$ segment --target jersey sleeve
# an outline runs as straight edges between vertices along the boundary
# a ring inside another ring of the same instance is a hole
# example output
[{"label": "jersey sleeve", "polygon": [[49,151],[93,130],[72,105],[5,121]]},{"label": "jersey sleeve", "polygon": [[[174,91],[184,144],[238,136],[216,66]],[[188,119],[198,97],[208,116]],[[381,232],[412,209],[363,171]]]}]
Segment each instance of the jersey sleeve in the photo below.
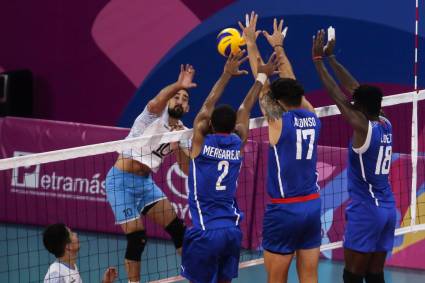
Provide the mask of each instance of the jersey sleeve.
[{"label": "jersey sleeve", "polygon": [[160,115],[155,114],[150,112],[146,106],[142,112],[135,120],[128,136],[126,137],[131,138],[132,138],[141,136],[147,127],[162,116],[162,114]]}]

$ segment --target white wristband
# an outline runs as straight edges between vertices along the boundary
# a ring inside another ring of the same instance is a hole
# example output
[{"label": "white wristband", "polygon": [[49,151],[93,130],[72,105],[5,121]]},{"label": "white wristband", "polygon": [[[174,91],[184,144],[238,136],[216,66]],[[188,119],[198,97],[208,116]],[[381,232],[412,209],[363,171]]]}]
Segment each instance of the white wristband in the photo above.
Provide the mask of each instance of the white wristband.
[{"label": "white wristband", "polygon": [[264,85],[267,79],[267,75],[263,73],[258,73],[257,76],[256,80],[263,84]]}]

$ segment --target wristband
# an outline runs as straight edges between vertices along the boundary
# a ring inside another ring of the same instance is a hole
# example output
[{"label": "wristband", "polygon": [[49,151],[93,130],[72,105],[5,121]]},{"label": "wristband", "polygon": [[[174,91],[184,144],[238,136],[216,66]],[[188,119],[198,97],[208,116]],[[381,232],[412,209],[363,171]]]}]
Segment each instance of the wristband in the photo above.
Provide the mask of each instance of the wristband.
[{"label": "wristband", "polygon": [[318,61],[323,59],[323,57],[321,56],[314,56],[313,59],[313,61]]},{"label": "wristband", "polygon": [[260,82],[263,86],[264,85],[267,79],[267,75],[263,73],[258,73],[257,76],[256,80]]}]

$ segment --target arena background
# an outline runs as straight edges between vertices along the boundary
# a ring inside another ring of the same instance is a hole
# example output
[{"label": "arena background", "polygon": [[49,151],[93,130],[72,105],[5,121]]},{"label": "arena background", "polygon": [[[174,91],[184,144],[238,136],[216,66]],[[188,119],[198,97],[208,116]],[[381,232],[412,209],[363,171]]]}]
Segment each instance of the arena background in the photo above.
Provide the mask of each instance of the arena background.
[{"label": "arena background", "polygon": [[[413,91],[414,38],[415,1],[370,1],[362,0],[346,2],[333,0],[315,1],[302,0],[296,1],[209,1],[181,0],[133,1],[129,0],[111,1],[100,0],[80,1],[50,0],[40,1],[15,0],[2,3],[0,11],[0,31],[3,36],[0,48],[0,70],[30,69],[34,75],[34,118],[108,126],[129,127],[149,99],[168,83],[175,81],[181,62],[195,65],[198,87],[190,92],[191,111],[183,120],[189,128],[197,111],[221,71],[225,59],[216,52],[215,37],[225,27],[237,27],[237,20],[243,20],[245,13],[255,10],[260,16],[258,28],[270,30],[273,17],[284,18],[289,28],[285,46],[297,77],[303,84],[309,98],[316,107],[332,104],[322,89],[311,60],[311,37],[318,28],[335,27],[337,34],[336,55],[360,81],[379,85],[387,95]],[[121,129],[94,127],[84,133],[102,133],[91,138],[71,130],[74,124],[60,123],[64,135],[68,134],[61,143],[46,142],[45,136],[32,134],[44,144],[33,151],[38,152],[66,147],[111,140],[123,137],[126,132]],[[394,254],[399,255],[390,261],[392,265],[425,269],[424,262],[416,259],[425,257],[425,231],[398,237]],[[397,130],[398,139],[394,151],[398,153],[410,153],[410,126],[405,119],[396,119],[401,116],[411,119],[410,105],[388,108],[386,112]],[[253,81],[252,75],[232,80],[222,101],[237,107]],[[347,146],[345,129],[343,135],[334,134],[335,127],[345,125],[339,119],[328,118],[328,123],[320,141],[321,145]],[[2,136],[2,158],[13,156],[18,139],[5,141],[7,125],[15,130],[21,121],[3,119],[0,124]],[[424,30],[422,24],[419,29],[419,74],[423,73],[424,59]],[[425,153],[425,129],[423,121],[419,129],[419,154]],[[425,199],[425,179],[420,171],[417,199]],[[272,51],[261,36],[257,42],[264,57]],[[425,76],[419,75],[417,88],[422,89],[425,84]],[[44,130],[45,122],[35,120],[28,122]],[[406,217],[407,206],[400,212],[399,219]],[[337,251],[327,257],[341,258]],[[260,116],[257,107],[252,116]],[[394,162],[405,162],[407,167],[409,161],[400,159]],[[423,8],[419,17],[423,22]],[[21,129],[28,132],[28,124]],[[23,151],[32,149],[19,148]]]}]

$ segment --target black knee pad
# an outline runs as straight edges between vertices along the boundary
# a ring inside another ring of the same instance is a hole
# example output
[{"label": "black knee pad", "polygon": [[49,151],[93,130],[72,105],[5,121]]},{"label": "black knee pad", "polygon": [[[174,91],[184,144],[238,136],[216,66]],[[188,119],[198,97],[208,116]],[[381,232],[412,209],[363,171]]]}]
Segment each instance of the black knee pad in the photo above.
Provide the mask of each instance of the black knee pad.
[{"label": "black knee pad", "polygon": [[185,225],[183,221],[177,217],[165,228],[165,229],[170,236],[171,236],[175,246],[177,250],[178,249],[182,247],[183,243],[184,234],[186,229]]},{"label": "black knee pad", "polygon": [[344,283],[363,283],[363,276],[356,274],[352,273],[346,269],[344,269],[343,277]]},{"label": "black knee pad", "polygon": [[366,283],[385,283],[384,277],[384,273],[382,272],[380,273],[367,273],[365,277],[366,281]]},{"label": "black knee pad", "polygon": [[126,235],[127,239],[127,246],[126,250],[125,259],[135,261],[141,261],[141,256],[145,247],[147,239],[146,234],[144,230],[140,231],[138,231],[130,233]]}]

